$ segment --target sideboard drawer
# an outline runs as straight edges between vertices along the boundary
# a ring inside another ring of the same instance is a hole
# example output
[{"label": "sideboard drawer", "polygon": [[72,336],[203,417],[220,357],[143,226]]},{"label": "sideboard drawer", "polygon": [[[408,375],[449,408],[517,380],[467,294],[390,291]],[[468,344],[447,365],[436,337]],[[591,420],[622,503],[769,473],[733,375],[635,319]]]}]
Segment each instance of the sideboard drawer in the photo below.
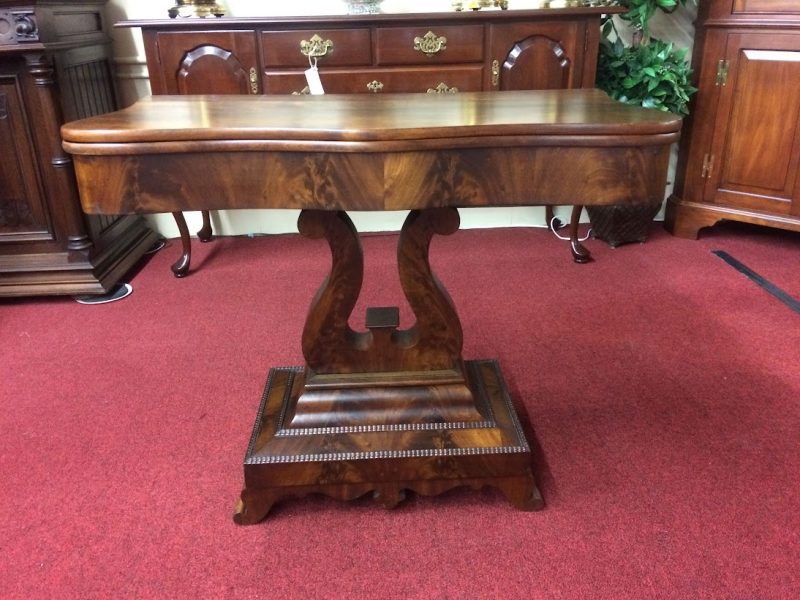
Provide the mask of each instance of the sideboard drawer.
[{"label": "sideboard drawer", "polygon": [[368,28],[356,29],[316,29],[288,31],[261,31],[263,65],[267,67],[309,67],[309,53],[315,55],[320,66],[353,66],[368,65],[372,63],[371,42],[371,34]]},{"label": "sideboard drawer", "polygon": [[[480,65],[470,66],[445,68],[437,67],[415,67],[399,69],[351,69],[321,70],[320,75],[326,93],[336,94],[343,93],[400,93],[436,91],[443,93],[450,91],[481,91],[482,69]],[[264,93],[272,94],[307,93],[306,82],[303,72],[268,72],[264,75]]]},{"label": "sideboard drawer", "polygon": [[435,26],[429,27],[386,27],[376,29],[376,65],[400,65],[478,62],[483,60],[484,27],[480,25],[454,26]]}]

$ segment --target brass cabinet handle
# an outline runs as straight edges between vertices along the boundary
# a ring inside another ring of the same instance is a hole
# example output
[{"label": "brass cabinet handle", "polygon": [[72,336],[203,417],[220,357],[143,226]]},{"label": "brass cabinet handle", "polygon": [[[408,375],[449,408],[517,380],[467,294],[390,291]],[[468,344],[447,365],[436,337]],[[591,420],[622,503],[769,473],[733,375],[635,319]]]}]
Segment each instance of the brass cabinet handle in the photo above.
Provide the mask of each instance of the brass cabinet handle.
[{"label": "brass cabinet handle", "polygon": [[383,89],[384,85],[383,83],[377,80],[373,80],[373,81],[369,83],[366,85],[367,89],[373,92],[373,93],[377,93],[379,92]]},{"label": "brass cabinet handle", "polygon": [[458,87],[448,87],[444,82],[440,82],[435,88],[428,88],[427,91],[428,94],[454,94],[459,92]]},{"label": "brass cabinet handle", "polygon": [[256,95],[258,94],[258,73],[256,68],[252,67],[249,71],[249,75],[250,89],[251,94]]},{"label": "brass cabinet handle", "polygon": [[315,57],[321,57],[333,51],[334,44],[330,39],[324,40],[317,34],[315,34],[308,40],[301,40],[300,45],[301,53],[305,56],[310,58]]},{"label": "brass cabinet handle", "polygon": [[430,30],[423,37],[414,37],[414,50],[420,51],[429,57],[434,55],[445,49],[446,49],[447,38],[442,36],[438,36]]},{"label": "brass cabinet handle", "polygon": [[310,90],[308,86],[306,86],[301,90],[292,92],[292,95],[310,95]]},{"label": "brass cabinet handle", "polygon": [[491,82],[493,87],[497,87],[499,85],[500,75],[500,65],[498,60],[493,60],[491,67]]}]

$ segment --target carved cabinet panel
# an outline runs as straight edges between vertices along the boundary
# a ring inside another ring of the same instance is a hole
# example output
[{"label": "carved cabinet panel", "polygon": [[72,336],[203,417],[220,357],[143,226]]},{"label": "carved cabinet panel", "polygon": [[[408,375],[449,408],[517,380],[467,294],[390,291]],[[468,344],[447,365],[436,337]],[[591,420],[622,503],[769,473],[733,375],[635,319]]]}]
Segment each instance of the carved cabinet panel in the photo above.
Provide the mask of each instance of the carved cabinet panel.
[{"label": "carved cabinet panel", "polygon": [[157,236],[146,227],[141,217],[88,216],[82,213],[71,158],[61,148],[60,127],[66,120],[107,112],[116,108],[107,37],[103,31],[102,8],[105,0],[27,2],[19,6],[0,0],[0,296],[102,293],[111,290],[154,242]]},{"label": "carved cabinet panel", "polygon": [[[501,90],[575,88],[584,86],[584,49],[585,27],[581,22],[558,21],[539,24],[534,28],[528,24],[491,26],[490,31],[490,52],[493,63],[493,86]],[[586,74],[591,86],[594,80],[594,72]]]},{"label": "carved cabinet panel", "polygon": [[159,32],[151,42],[155,45],[161,65],[169,68],[160,68],[149,63],[153,93],[164,94],[198,94],[207,93],[230,94],[260,94],[255,31],[207,32],[201,37],[190,37],[174,32]]},{"label": "carved cabinet panel", "polygon": [[50,240],[55,237],[49,222],[48,210],[43,197],[38,176],[35,150],[31,141],[30,126],[23,104],[23,91],[20,86],[21,69],[2,69],[0,73],[0,183],[0,243],[27,240]]}]

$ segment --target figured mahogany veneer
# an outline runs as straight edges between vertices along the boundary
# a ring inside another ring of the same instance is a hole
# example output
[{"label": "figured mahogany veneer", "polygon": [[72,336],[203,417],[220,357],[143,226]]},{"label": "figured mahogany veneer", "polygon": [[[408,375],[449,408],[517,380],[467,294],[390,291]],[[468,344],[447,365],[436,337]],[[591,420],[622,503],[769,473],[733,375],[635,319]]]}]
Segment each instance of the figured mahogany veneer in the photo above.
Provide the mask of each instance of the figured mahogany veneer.
[{"label": "figured mahogany veneer", "polygon": [[[332,255],[332,269],[312,301],[302,336],[305,368],[271,370],[245,461],[245,485],[235,516],[237,523],[256,523],[282,498],[316,492],[347,500],[372,491],[385,506],[396,505],[406,489],[433,495],[457,486],[497,486],[518,508],[533,509],[543,506],[530,469],[531,455],[496,362],[462,360],[462,327],[449,295],[431,270],[428,253],[432,236],[452,234],[459,228],[458,207],[564,203],[599,204],[646,202],[658,199],[665,183],[669,146],[678,136],[681,120],[670,114],[622,105],[595,90],[466,94],[454,96],[388,95],[379,97],[327,96],[304,99],[207,96],[154,97],[113,114],[65,125],[63,146],[73,154],[85,211],[104,214],[240,208],[301,208],[299,231],[306,237],[327,239]],[[358,235],[344,210],[410,210],[397,245],[400,282],[416,320],[412,327],[400,330],[396,307],[368,309],[365,329],[358,331],[348,325],[361,288],[363,261]]]}]

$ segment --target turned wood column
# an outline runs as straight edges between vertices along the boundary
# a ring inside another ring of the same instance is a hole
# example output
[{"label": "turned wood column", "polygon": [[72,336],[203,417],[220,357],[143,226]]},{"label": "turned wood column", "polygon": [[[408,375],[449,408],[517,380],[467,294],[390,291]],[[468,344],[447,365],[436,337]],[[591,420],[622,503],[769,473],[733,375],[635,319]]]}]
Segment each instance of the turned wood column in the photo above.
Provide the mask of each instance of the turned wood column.
[{"label": "turned wood column", "polygon": [[[32,124],[32,135],[42,170],[52,169],[52,175],[42,179],[45,195],[56,198],[78,197],[78,192],[76,187],[72,159],[62,148],[61,143],[60,129],[63,119],[54,72],[54,68],[51,58],[42,52],[24,54],[28,73],[34,80],[34,92],[30,98],[36,105],[31,112],[39,118]],[[93,246],[80,213],[62,203],[52,203],[52,217],[64,226],[60,229],[67,233],[67,250],[85,250]]]}]

